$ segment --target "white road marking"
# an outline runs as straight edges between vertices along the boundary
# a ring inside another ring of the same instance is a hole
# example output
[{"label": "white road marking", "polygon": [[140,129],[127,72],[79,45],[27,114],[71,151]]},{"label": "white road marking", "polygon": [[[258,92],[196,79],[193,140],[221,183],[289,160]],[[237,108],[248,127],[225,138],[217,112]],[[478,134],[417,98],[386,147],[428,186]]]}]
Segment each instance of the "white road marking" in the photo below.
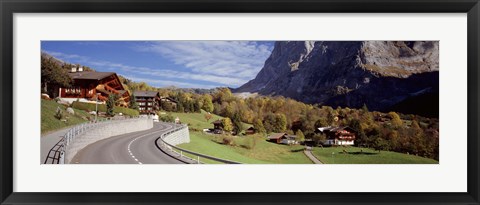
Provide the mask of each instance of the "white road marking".
[{"label": "white road marking", "polygon": [[132,143],[138,139],[155,133],[161,132],[172,127],[173,126],[168,125],[166,125],[170,127],[168,128],[153,132],[137,137],[131,141],[129,143],[127,147],[127,149],[129,153],[129,154],[138,164],[142,164],[142,162],[137,159],[133,154],[134,153],[132,153],[130,148]]}]

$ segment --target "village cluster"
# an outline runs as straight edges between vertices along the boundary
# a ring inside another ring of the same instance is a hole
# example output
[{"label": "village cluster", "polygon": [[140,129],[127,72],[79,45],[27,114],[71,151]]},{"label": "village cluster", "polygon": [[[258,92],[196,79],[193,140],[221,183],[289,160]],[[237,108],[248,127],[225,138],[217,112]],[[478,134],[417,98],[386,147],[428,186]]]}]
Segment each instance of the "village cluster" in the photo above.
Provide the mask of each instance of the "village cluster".
[{"label": "village cluster", "polygon": [[[115,94],[119,97],[117,100],[119,106],[128,107],[130,102],[133,100],[137,103],[140,114],[145,115],[153,115],[154,119],[158,119],[157,113],[161,110],[162,106],[166,104],[175,110],[177,106],[177,101],[170,97],[166,96],[161,96],[159,92],[155,91],[144,91],[136,90],[131,93],[125,89],[116,73],[108,72],[84,71],[82,67],[72,67],[68,74],[72,80],[72,86],[67,88],[58,87],[58,98],[69,103],[76,101],[87,103],[94,103],[105,104],[108,99],[109,95]],[[320,127],[316,128],[315,132],[325,134],[326,139],[322,144],[327,146],[348,145],[354,145],[355,137],[355,130],[347,126],[336,127],[334,126]],[[295,135],[284,133],[271,133],[267,136],[266,140],[273,143],[284,144],[299,144],[300,142]],[[208,128],[203,131],[213,134],[224,134],[222,119],[212,122],[214,128]],[[245,135],[251,135],[256,133],[256,129],[252,126],[245,130]],[[314,145],[313,141],[307,139],[304,143]]]}]

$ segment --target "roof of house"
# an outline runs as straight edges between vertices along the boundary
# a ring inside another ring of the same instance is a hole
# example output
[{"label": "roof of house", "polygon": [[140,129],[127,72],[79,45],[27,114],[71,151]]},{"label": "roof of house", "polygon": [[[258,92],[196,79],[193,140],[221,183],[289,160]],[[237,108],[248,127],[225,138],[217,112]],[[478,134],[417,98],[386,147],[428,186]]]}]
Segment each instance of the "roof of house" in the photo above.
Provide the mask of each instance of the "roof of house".
[{"label": "roof of house", "polygon": [[78,79],[95,80],[99,80],[103,79],[112,75],[116,75],[116,73],[112,72],[103,72],[87,71],[84,71],[80,72],[71,72],[67,74],[73,79]]},{"label": "roof of house", "polygon": [[287,134],[285,133],[272,133],[269,137],[268,135],[268,139],[279,139],[283,136]]},{"label": "roof of house", "polygon": [[217,121],[213,121],[212,124],[222,124],[222,121],[220,120],[215,120]]},{"label": "roof of house", "polygon": [[137,97],[154,97],[158,95],[160,93],[156,91],[134,91],[134,95]]},{"label": "roof of house", "polygon": [[129,92],[126,90],[118,90],[119,94],[122,95],[126,92]]},{"label": "roof of house", "polygon": [[161,97],[161,99],[163,99],[167,100],[171,102],[177,103],[177,101],[176,100],[172,98],[167,96],[168,97]]},{"label": "roof of house", "polygon": [[336,127],[330,126],[328,127],[324,127],[316,128],[321,132],[328,131],[332,132],[336,132],[337,131],[349,129],[350,130],[355,131],[354,129],[347,126]]}]

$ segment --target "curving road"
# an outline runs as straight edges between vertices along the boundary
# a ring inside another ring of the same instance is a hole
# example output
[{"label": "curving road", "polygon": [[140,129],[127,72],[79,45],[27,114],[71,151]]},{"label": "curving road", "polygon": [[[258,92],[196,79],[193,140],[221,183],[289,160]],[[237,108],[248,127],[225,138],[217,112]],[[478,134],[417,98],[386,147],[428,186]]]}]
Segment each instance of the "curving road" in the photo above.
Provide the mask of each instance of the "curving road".
[{"label": "curving road", "polygon": [[101,140],[89,145],[77,153],[70,163],[76,164],[183,164],[183,162],[169,156],[157,148],[154,141],[164,132],[171,128],[171,125],[160,123],[154,123],[154,127],[152,129],[115,136],[102,140]]}]

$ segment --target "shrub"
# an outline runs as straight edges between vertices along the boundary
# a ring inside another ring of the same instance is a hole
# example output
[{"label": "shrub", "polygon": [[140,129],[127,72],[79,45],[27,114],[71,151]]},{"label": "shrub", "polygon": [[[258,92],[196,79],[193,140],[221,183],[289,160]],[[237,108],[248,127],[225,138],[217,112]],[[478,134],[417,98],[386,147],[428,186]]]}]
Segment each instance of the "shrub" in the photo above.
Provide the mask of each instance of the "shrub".
[{"label": "shrub", "polygon": [[232,136],[226,135],[222,137],[222,142],[224,145],[228,145],[233,146],[235,145],[234,140],[234,138]]},{"label": "shrub", "polygon": [[108,96],[108,100],[106,102],[107,111],[106,112],[108,116],[113,116],[115,115],[114,111],[115,103],[118,98],[117,95],[113,94],[111,94]]},{"label": "shrub", "polygon": [[61,108],[59,107],[57,107],[56,111],[54,116],[59,120],[61,120],[63,117],[63,112]]},{"label": "shrub", "polygon": [[159,121],[160,120],[164,122],[174,122],[175,120],[175,119],[172,115],[168,114],[169,115],[162,115],[159,117]]},{"label": "shrub", "polygon": [[[83,110],[88,112],[89,111],[95,111],[95,105],[94,103],[76,102],[75,100],[72,104],[72,108]],[[113,112],[116,113],[123,113],[124,115],[133,116],[138,116],[140,111],[132,109],[116,106],[115,105]],[[98,104],[98,111],[101,112],[106,112],[107,109],[105,104]]]}]

